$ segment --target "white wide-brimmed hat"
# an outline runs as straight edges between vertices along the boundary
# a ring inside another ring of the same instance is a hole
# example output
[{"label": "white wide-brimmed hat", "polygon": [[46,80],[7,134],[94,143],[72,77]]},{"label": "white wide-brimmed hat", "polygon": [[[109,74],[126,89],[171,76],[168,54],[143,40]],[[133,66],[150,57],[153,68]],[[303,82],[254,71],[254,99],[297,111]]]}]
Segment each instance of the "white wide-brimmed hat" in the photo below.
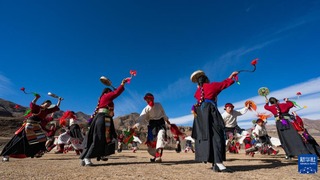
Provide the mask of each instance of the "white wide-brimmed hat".
[{"label": "white wide-brimmed hat", "polygon": [[107,86],[111,86],[112,84],[111,80],[104,76],[101,76],[100,79],[101,83],[102,83]]},{"label": "white wide-brimmed hat", "polygon": [[193,83],[197,83],[197,79],[201,76],[206,74],[201,70],[196,70],[198,71],[193,72],[190,77],[190,79]]},{"label": "white wide-brimmed hat", "polygon": [[189,140],[193,142],[194,144],[195,140],[190,136],[185,137],[185,140]]}]

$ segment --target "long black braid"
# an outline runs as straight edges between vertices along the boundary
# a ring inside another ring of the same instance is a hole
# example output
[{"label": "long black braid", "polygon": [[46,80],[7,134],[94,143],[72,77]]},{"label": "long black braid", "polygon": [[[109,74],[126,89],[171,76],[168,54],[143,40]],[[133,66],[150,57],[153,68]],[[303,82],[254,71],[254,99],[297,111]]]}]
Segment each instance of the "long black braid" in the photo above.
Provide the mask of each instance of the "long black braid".
[{"label": "long black braid", "polygon": [[270,104],[274,104],[276,108],[277,114],[276,116],[280,119],[284,118],[282,116],[281,110],[278,104],[278,100],[276,98],[272,97],[270,97],[269,100]]},{"label": "long black braid", "polygon": [[99,108],[100,102],[101,97],[106,93],[108,93],[112,91],[110,88],[104,88],[99,98],[98,97],[98,102],[96,107],[92,115],[91,115],[89,120],[88,121],[88,122],[90,125],[92,121],[98,112]]},{"label": "long black braid", "polygon": [[208,83],[209,81],[208,77],[205,75],[200,76],[197,80],[198,84],[199,85],[201,94],[200,99],[195,106],[200,106],[205,99],[205,97],[203,85],[204,83]]}]

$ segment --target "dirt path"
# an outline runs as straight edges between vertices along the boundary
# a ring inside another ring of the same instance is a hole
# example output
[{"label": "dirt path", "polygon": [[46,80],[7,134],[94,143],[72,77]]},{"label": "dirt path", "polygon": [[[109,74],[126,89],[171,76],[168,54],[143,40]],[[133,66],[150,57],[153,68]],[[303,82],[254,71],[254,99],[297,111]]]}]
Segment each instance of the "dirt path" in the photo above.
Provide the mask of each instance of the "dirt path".
[{"label": "dirt path", "polygon": [[258,154],[253,157],[245,156],[243,151],[238,154],[227,154],[227,160],[224,164],[237,172],[231,174],[221,173],[217,173],[210,170],[211,164],[198,163],[194,162],[194,153],[177,153],[173,151],[164,150],[163,163],[150,163],[148,153],[144,150],[139,150],[136,154],[129,151],[124,151],[111,156],[107,162],[93,160],[95,166],[91,167],[84,167],[80,166],[78,156],[72,151],[66,154],[55,154],[51,152],[46,154],[41,158],[37,158],[17,159],[11,158],[9,162],[0,163],[0,179],[66,179],[185,179],[257,179],[261,180],[268,179],[320,179],[319,173],[310,175],[308,174],[299,174],[297,171],[298,167],[296,158],[291,162],[285,161],[283,152],[275,156],[267,156]]}]

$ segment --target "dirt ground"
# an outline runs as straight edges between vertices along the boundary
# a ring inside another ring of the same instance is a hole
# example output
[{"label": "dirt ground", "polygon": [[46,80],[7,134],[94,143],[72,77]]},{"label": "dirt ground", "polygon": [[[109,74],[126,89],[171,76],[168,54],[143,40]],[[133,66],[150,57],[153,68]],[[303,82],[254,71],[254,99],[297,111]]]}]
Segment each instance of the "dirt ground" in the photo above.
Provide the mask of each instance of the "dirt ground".
[{"label": "dirt ground", "polygon": [[139,150],[135,153],[128,150],[110,156],[108,161],[99,161],[93,160],[94,167],[84,167],[80,166],[80,160],[73,150],[65,154],[54,154],[53,152],[47,153],[42,158],[34,158],[18,159],[10,158],[10,162],[0,162],[0,179],[67,179],[185,179],[257,179],[261,180],[268,179],[320,179],[319,173],[315,174],[298,174],[297,158],[290,162],[285,160],[283,150],[280,148],[280,152],[277,156],[271,155],[270,156],[257,154],[253,157],[246,156],[242,149],[239,154],[227,154],[227,161],[223,164],[236,171],[232,174],[226,173],[218,173],[211,170],[211,164],[198,163],[194,161],[194,155],[192,152],[184,153],[185,152],[177,153],[171,150],[164,150],[163,163],[153,163],[149,162],[150,155],[144,150]]}]

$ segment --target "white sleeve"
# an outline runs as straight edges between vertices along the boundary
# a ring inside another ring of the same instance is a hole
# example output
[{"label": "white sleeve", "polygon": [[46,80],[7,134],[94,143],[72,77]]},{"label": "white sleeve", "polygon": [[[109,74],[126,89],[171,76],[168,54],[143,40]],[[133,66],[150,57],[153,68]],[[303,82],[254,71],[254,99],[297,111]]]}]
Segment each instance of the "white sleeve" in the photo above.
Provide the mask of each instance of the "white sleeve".
[{"label": "white sleeve", "polygon": [[168,118],[161,104],[158,104],[161,106],[159,106],[161,111],[163,115],[163,118],[166,120],[168,120]]},{"label": "white sleeve", "polygon": [[227,114],[226,111],[221,114],[223,119],[225,119]]},{"label": "white sleeve", "polygon": [[141,122],[146,119],[147,119],[147,107],[145,107],[142,111],[140,115],[137,120],[137,123],[134,125],[137,127],[139,127]]},{"label": "white sleeve", "polygon": [[239,110],[236,110],[234,111],[236,116],[240,116],[244,114],[248,111],[248,108],[246,107],[243,108]]},{"label": "white sleeve", "polygon": [[[260,135],[260,130],[257,124],[255,128],[252,132],[252,133],[254,136],[258,136],[256,137],[257,139]],[[255,133],[255,134],[254,135],[254,133]]]}]

